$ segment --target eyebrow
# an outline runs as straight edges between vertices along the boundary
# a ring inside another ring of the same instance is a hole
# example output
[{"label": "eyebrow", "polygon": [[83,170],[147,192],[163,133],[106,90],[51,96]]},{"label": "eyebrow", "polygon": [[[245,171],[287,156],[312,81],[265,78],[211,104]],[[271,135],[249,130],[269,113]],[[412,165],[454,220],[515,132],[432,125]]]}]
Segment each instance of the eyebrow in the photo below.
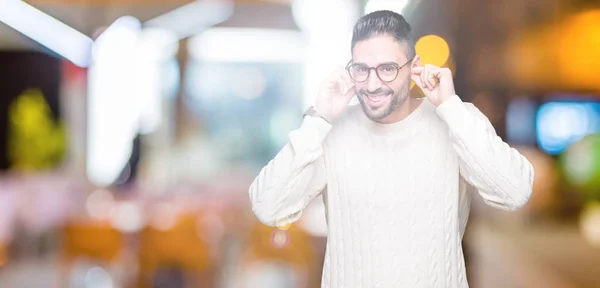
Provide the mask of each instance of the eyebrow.
[{"label": "eyebrow", "polygon": [[[391,61],[387,61],[389,62],[378,63],[380,64],[375,65],[375,67],[381,65],[399,65],[398,63]],[[352,62],[352,64],[354,64],[368,66],[367,64],[360,62]]]}]

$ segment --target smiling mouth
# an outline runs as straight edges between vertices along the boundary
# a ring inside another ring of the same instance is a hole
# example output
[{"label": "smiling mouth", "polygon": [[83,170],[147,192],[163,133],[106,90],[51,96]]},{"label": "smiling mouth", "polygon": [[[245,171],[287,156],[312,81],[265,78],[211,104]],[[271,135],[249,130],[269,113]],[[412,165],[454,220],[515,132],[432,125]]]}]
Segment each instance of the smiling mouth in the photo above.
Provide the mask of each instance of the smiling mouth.
[{"label": "smiling mouth", "polygon": [[376,103],[380,102],[388,98],[391,94],[392,93],[387,93],[385,94],[381,94],[373,95],[367,94],[365,95],[371,102]]}]

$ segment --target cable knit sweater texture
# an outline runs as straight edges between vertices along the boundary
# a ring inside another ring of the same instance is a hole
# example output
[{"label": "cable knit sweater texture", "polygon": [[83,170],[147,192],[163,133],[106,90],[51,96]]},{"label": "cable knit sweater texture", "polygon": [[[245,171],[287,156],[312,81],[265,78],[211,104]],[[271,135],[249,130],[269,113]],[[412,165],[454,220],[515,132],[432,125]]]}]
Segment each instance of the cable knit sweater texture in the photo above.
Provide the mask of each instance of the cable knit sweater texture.
[{"label": "cable knit sweater texture", "polygon": [[331,124],[319,118],[306,116],[300,128],[289,133],[289,142],[261,171],[252,184],[249,191],[254,213],[261,222],[271,226],[287,225],[299,219],[304,208],[319,194],[323,194],[328,227],[327,247],[322,278],[322,287],[340,288],[363,287],[468,287],[461,243],[469,212],[470,196],[479,195],[489,205],[506,210],[514,210],[524,205],[531,195],[534,173],[532,166],[524,157],[500,139],[487,118],[474,106],[455,96],[436,107],[425,99],[414,112],[402,121],[391,124],[380,124],[369,120],[358,105],[349,107],[337,121]]}]

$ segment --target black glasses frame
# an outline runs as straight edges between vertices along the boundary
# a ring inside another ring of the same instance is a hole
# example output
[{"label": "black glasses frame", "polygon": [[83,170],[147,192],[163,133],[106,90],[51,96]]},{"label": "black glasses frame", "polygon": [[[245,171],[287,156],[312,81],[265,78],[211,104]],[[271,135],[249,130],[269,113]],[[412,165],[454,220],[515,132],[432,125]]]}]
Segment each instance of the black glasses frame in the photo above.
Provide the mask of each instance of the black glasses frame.
[{"label": "black glasses frame", "polygon": [[[400,70],[410,63],[413,59],[414,57],[410,59],[407,62],[402,65],[398,66],[399,65],[394,63],[392,64],[381,64],[376,67],[366,67],[368,68],[368,72],[367,76],[364,81],[359,81],[355,80],[352,76],[352,73],[350,73],[350,69],[354,64],[352,60],[351,59],[345,68],[347,71],[350,77],[353,81],[357,83],[361,83],[366,82],[369,78],[371,74],[371,69],[375,70],[375,73],[379,79],[380,80],[387,83],[392,82],[396,79],[398,75]],[[395,77],[391,80],[387,81],[384,81],[380,76],[377,69],[384,65],[389,65],[394,66],[395,69],[396,67],[396,73]]]}]

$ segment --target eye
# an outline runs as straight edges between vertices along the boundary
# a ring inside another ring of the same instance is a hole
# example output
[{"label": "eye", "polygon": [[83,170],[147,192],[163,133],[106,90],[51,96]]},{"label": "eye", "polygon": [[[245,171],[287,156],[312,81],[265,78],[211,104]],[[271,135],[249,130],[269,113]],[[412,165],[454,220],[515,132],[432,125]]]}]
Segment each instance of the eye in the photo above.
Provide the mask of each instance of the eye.
[{"label": "eye", "polygon": [[397,69],[393,66],[389,65],[387,65],[380,67],[381,70],[380,71],[387,73],[393,72]]},{"label": "eye", "polygon": [[368,68],[368,67],[361,65],[357,65],[353,67],[352,66],[352,71],[357,74],[367,74],[369,69]]}]

